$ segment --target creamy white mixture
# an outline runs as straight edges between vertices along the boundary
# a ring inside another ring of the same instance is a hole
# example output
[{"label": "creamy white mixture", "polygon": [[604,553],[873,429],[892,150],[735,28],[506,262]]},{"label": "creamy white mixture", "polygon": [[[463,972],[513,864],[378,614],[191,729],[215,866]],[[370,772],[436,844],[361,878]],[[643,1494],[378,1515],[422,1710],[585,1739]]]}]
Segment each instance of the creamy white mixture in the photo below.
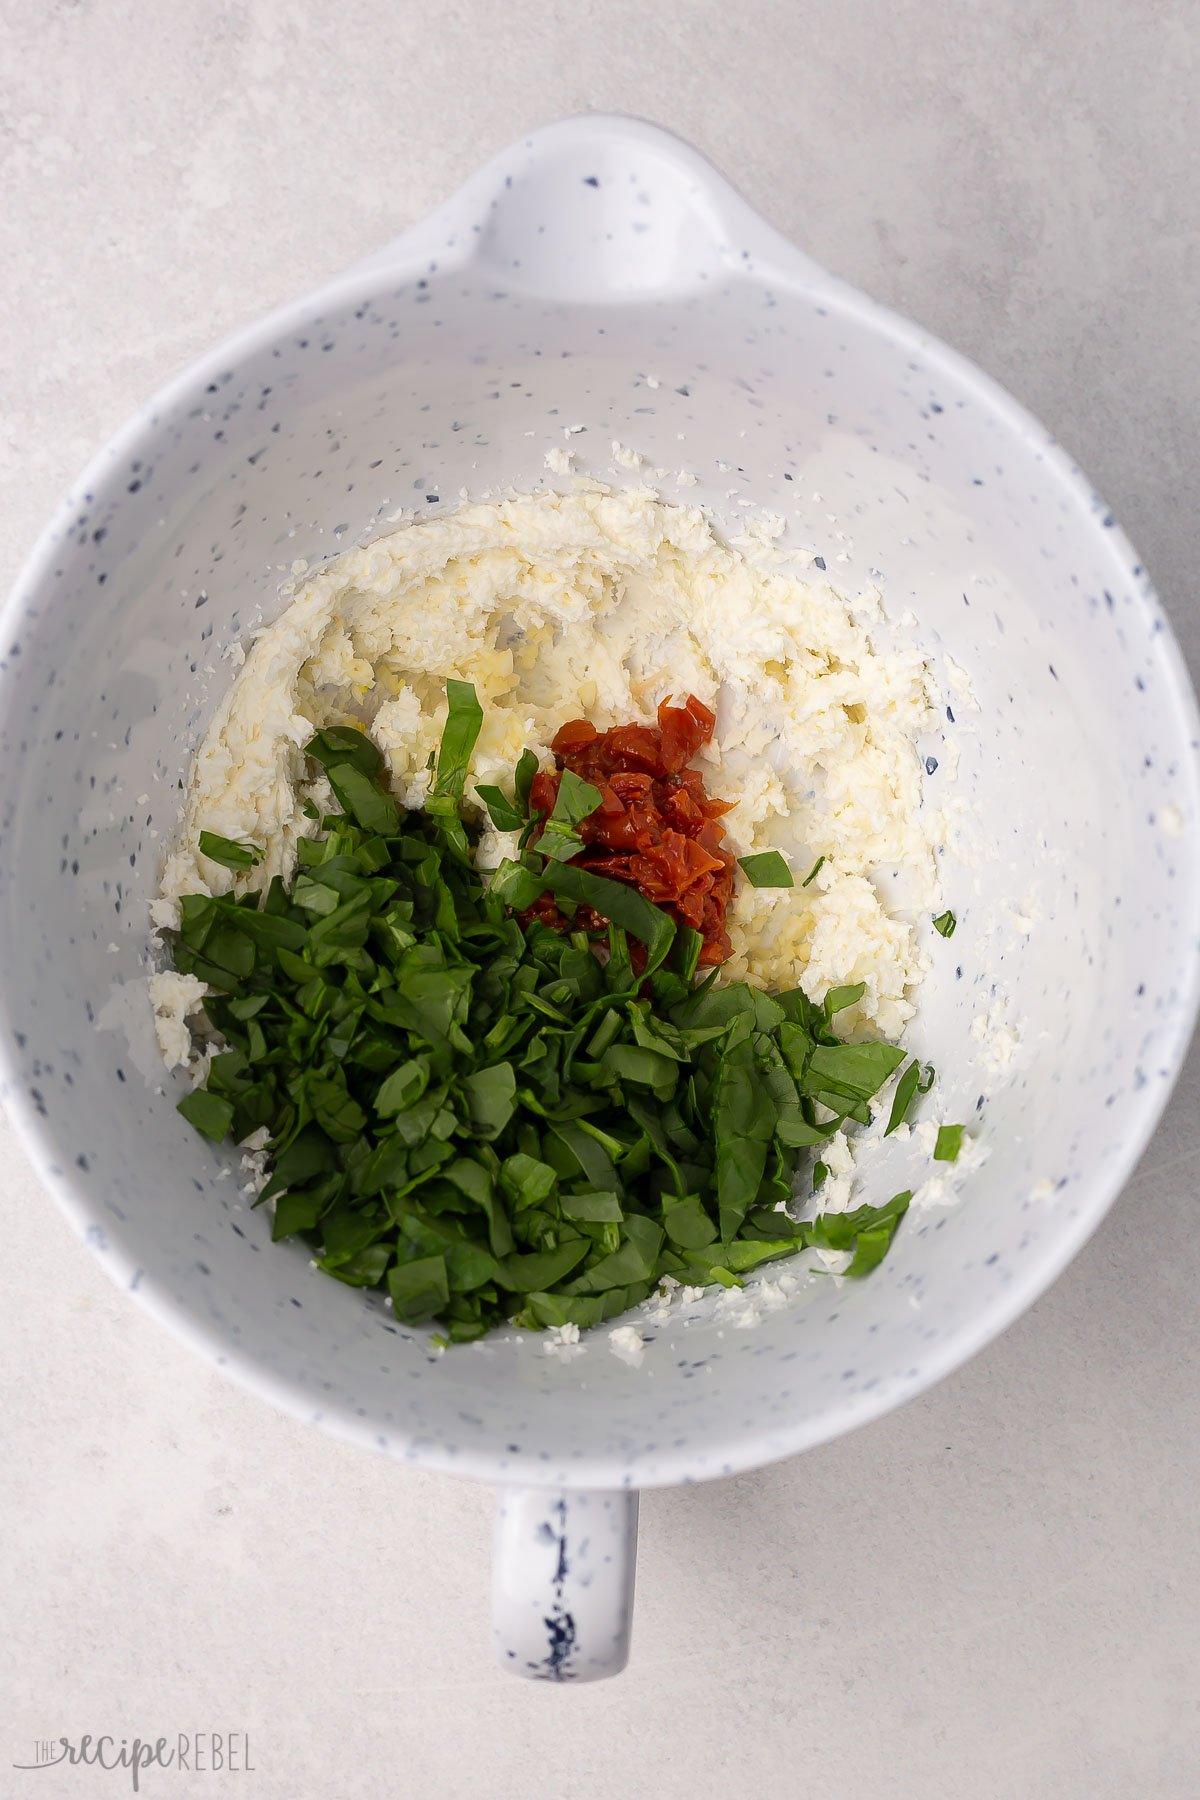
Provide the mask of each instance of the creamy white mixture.
[{"label": "creamy white mixture", "polygon": [[[473,681],[485,711],[467,788],[467,809],[484,827],[478,861],[486,869],[515,851],[515,839],[494,832],[472,792],[477,781],[506,783],[523,746],[545,749],[563,721],[584,716],[600,729],[635,719],[652,721],[659,700],[694,693],[717,712],[715,739],[699,756],[709,792],[735,802],[724,822],[732,851],[781,850],[795,873],[793,889],[757,889],[740,879],[729,921],[734,950],[725,974],[779,990],[798,985],[817,1000],[833,985],[864,981],[864,999],[842,1019],[851,1034],[898,1036],[910,1018],[923,964],[914,925],[939,898],[930,819],[920,811],[922,769],[913,740],[934,722],[935,693],[925,659],[916,648],[883,655],[871,639],[878,607],[854,607],[821,578],[797,579],[776,551],[769,527],[726,544],[701,509],[665,502],[648,488],[616,491],[598,485],[465,505],[444,517],[409,524],[295,582],[282,615],[258,635],[193,760],[180,829],[153,910],[157,925],[174,925],[181,894],[258,887],[294,868],[296,839],[312,828],[303,803],[333,804],[324,778],[306,767],[301,747],[321,724],[363,724],[383,751],[394,791],[407,807],[420,807],[445,718],[447,677]],[[186,1015],[201,997],[164,975],[154,996],[164,1050],[173,1062],[186,1054]],[[262,864],[238,877],[198,853],[201,828],[264,848]],[[818,856],[826,859],[810,883],[801,885]]]}]

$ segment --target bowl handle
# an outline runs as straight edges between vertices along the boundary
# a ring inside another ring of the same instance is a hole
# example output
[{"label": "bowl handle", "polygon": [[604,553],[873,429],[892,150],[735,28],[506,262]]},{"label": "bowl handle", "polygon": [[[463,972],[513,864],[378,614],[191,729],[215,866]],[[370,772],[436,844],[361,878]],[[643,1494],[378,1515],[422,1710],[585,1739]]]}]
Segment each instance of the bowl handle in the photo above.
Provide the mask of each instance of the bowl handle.
[{"label": "bowl handle", "polygon": [[527,1679],[576,1682],[603,1679],[619,1674],[627,1662],[632,1619],[639,1497],[636,1490],[570,1491],[509,1487],[498,1489],[493,1572],[493,1639],[497,1660],[508,1670]]}]

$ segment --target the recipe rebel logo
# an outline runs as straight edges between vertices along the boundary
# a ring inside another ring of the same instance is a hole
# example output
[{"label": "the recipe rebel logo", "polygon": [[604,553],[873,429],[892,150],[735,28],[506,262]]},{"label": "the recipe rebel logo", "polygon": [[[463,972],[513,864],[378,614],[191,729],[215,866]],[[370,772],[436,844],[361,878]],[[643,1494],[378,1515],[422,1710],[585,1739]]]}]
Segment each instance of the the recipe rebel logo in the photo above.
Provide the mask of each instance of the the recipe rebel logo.
[{"label": "the recipe rebel logo", "polygon": [[179,1732],[150,1739],[85,1734],[73,1739],[66,1736],[36,1740],[31,1760],[13,1760],[13,1769],[31,1772],[61,1766],[128,1772],[133,1793],[141,1792],[141,1775],[154,1768],[194,1775],[223,1775],[255,1772],[248,1732]]}]

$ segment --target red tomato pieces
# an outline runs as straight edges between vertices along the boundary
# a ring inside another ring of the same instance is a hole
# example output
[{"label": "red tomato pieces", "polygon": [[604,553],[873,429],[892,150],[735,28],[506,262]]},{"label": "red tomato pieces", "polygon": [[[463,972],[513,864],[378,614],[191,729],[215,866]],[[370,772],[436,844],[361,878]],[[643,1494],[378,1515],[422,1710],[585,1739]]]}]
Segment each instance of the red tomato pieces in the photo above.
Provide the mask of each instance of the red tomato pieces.
[{"label": "red tomato pieces", "polygon": [[[701,966],[723,963],[732,950],[724,918],[732,894],[734,858],[723,846],[723,828],[716,822],[729,806],[707,795],[701,771],[687,767],[698,750],[711,739],[716,715],[693,695],[681,707],[665,701],[659,706],[657,727],[631,723],[600,733],[585,720],[572,720],[560,728],[551,745],[559,771],[567,768],[599,789],[602,801],[578,829],[586,847],[572,862],[602,876],[627,882],[682,924],[702,934]],[[585,907],[565,918],[549,895],[544,895],[521,917],[563,930],[600,930],[607,922]],[[560,776],[541,771],[532,782],[530,800],[533,811],[547,813],[554,807]]]}]

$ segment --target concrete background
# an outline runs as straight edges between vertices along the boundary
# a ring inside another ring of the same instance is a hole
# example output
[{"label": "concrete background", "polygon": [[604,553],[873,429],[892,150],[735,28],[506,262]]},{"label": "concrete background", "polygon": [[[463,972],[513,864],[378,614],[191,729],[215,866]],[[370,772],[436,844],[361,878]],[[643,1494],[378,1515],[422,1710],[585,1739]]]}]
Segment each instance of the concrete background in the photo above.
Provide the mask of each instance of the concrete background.
[{"label": "concrete background", "polygon": [[[329,1800],[617,1800],[810,1795],[825,1800],[1191,1800],[1200,1789],[1198,1164],[1200,1059],[1194,1054],[1167,1118],[1117,1209],[1065,1279],[1006,1338],[940,1389],[857,1437],[722,1486],[645,1497],[634,1660],[622,1681],[575,1691],[525,1686],[492,1671],[487,1644],[488,1493],[367,1459],[276,1416],[211,1375],[111,1288],[43,1196],[6,1129],[0,1129],[0,1539],[8,1581],[0,1646],[0,1793],[86,1799],[129,1791],[127,1773],[11,1771],[41,1736],[247,1730],[254,1773],[145,1776],[150,1795]],[[218,336],[371,249],[436,203],[491,152],[545,119],[595,107],[645,113],[707,150],[771,219],[823,261],[951,340],[1014,389],[1077,454],[1143,551],[1196,668],[1200,662],[1196,469],[1200,464],[1200,195],[1195,118],[1200,35],[1197,0],[809,0],[376,3],[0,0],[0,579],[7,583],[60,489],[150,389]]]}]

